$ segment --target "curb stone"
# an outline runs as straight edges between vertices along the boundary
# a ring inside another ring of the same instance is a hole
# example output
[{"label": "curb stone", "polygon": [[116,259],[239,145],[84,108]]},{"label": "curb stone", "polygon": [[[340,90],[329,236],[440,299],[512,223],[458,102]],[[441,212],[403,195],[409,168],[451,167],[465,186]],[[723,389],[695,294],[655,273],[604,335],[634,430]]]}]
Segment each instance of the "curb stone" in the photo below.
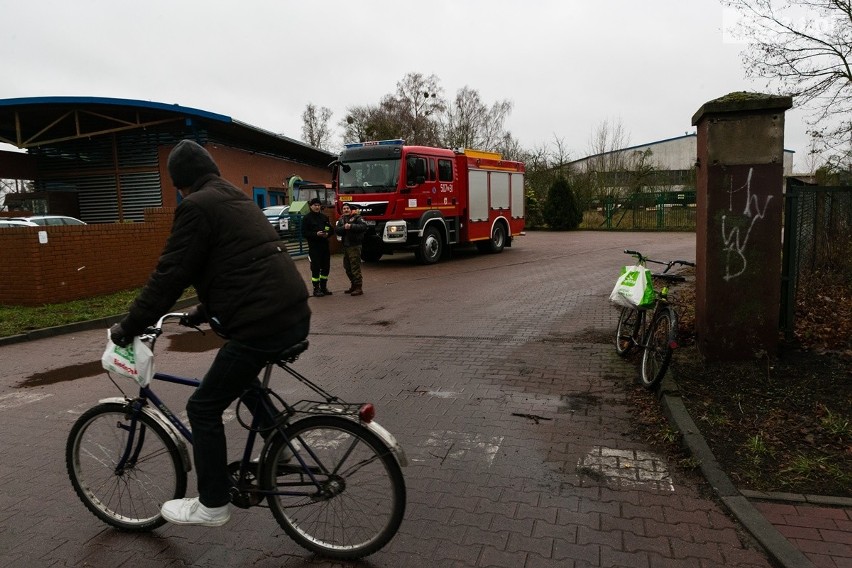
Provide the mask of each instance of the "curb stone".
[{"label": "curb stone", "polygon": [[748,500],[734,485],[722,469],[684,405],[676,383],[667,375],[661,384],[659,394],[666,417],[682,434],[683,442],[692,456],[698,460],[703,475],[725,506],[761,545],[770,557],[785,568],[814,568],[814,564],[799,550],[792,545]]}]

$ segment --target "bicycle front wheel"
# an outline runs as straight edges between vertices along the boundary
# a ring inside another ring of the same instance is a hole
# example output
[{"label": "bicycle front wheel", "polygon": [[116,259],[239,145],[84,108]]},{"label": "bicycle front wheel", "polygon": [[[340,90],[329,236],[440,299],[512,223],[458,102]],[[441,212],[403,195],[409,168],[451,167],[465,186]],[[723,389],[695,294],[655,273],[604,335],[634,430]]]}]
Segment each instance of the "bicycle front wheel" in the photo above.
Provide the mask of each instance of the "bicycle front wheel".
[{"label": "bicycle front wheel", "polygon": [[641,371],[642,384],[649,389],[655,387],[662,379],[669,365],[673,350],[673,345],[676,341],[677,325],[675,313],[671,308],[665,308],[657,312],[648,331],[647,343],[643,355]]},{"label": "bicycle front wheel", "polygon": [[[262,488],[275,494],[268,494],[267,500],[278,523],[297,544],[313,552],[334,559],[356,559],[376,552],[391,540],[401,524],[406,504],[406,491],[401,469],[391,449],[366,427],[352,420],[333,416],[313,416],[293,422],[284,432],[298,457],[294,456],[284,437],[278,437],[265,457],[261,476]],[[298,458],[306,463],[303,467]]]},{"label": "bicycle front wheel", "polygon": [[[184,497],[187,477],[177,446],[162,426],[150,417],[140,412],[133,420],[126,405],[116,402],[97,405],[80,416],[71,429],[66,446],[66,464],[69,477],[76,493],[88,509],[107,524],[126,531],[149,531],[167,522],[160,516],[160,508],[165,501]],[[118,465],[126,455],[123,466]]]},{"label": "bicycle front wheel", "polygon": [[616,351],[619,356],[626,357],[632,349],[637,343],[642,323],[644,312],[636,309],[624,307],[621,311],[618,322],[615,343]]}]

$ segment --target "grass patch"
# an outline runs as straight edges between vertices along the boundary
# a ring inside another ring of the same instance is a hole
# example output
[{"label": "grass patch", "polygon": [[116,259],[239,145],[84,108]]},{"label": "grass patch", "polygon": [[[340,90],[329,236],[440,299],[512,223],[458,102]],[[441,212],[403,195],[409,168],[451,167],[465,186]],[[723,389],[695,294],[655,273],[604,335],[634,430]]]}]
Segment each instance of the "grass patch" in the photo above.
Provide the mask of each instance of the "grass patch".
[{"label": "grass patch", "polygon": [[764,459],[770,457],[772,453],[770,448],[767,445],[761,432],[752,436],[748,437],[745,446],[746,453],[753,464],[758,465],[762,463]]},{"label": "grass patch", "polygon": [[827,477],[843,484],[849,484],[852,480],[852,473],[846,471],[842,465],[835,462],[831,456],[824,455],[804,454],[799,454],[793,458],[791,462],[781,469],[781,473],[786,474],[797,480],[813,480]]},{"label": "grass patch", "polygon": [[[60,304],[52,304],[34,307],[14,306],[0,306],[0,337],[6,337],[20,334],[39,329],[119,315],[125,313],[142,288],[137,288],[107,295],[73,301]],[[195,291],[191,289],[184,293],[183,298],[194,296]]]},{"label": "grass patch", "polygon": [[846,440],[852,438],[852,424],[849,419],[841,415],[834,413],[824,405],[820,404],[818,408],[820,416],[819,420],[822,428],[826,430],[828,434]]}]

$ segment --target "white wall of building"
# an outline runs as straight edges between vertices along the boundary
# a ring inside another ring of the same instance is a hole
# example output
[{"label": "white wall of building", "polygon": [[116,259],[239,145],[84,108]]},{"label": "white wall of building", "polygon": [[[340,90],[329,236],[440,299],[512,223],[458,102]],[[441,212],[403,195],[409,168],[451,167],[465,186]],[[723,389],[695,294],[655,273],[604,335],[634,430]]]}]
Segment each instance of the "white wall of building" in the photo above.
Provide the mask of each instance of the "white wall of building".
[{"label": "white wall of building", "polygon": [[[630,147],[614,152],[623,153],[642,153],[648,150],[652,151],[650,158],[646,163],[660,170],[689,170],[695,166],[697,155],[697,134],[688,134],[683,136]],[[587,157],[574,161],[569,164],[575,171],[581,172],[585,170],[589,163],[602,155],[596,155]],[[784,150],[784,176],[792,176],[793,160],[794,152],[790,150]]]}]

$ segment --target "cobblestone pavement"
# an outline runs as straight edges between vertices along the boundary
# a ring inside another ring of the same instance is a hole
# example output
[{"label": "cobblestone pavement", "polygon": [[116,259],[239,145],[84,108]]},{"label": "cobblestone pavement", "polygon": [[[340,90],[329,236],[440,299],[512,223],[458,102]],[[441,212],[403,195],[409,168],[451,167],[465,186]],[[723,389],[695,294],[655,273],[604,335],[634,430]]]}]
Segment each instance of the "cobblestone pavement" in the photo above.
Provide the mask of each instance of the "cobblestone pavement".
[{"label": "cobblestone pavement", "polygon": [[[628,246],[658,257],[694,258],[695,234],[579,233],[531,233],[497,256],[464,251],[435,266],[417,266],[411,255],[396,255],[364,266],[364,296],[353,298],[341,293],[346,286],[339,256],[334,257],[330,283],[334,296],[310,299],[314,311],[311,346],[295,366],[344,399],[373,401],[378,408],[377,420],[397,437],[407,452],[408,507],[400,532],[387,547],[360,564],[378,567],[456,566],[475,567],[768,567],[767,556],[712,497],[700,477],[682,474],[631,432],[631,411],[624,392],[637,370],[617,357],[611,342],[617,315],[607,298]],[[89,513],[75,496],[65,473],[64,442],[73,420],[99,399],[118,394],[99,366],[105,331],[84,331],[0,347],[0,540],[0,567],[212,567],[343,566],[308,554],[285,536],[266,509],[235,510],[230,523],[220,528],[165,526],[149,534],[127,534],[110,529]],[[157,369],[193,376],[203,373],[217,343],[211,335],[205,336],[206,349],[188,349],[184,330],[159,343]],[[160,389],[175,410],[182,409],[187,393],[178,386]],[[235,457],[242,439],[236,419],[226,424]],[[276,388],[286,397],[302,397],[296,386],[281,380]]]}]

